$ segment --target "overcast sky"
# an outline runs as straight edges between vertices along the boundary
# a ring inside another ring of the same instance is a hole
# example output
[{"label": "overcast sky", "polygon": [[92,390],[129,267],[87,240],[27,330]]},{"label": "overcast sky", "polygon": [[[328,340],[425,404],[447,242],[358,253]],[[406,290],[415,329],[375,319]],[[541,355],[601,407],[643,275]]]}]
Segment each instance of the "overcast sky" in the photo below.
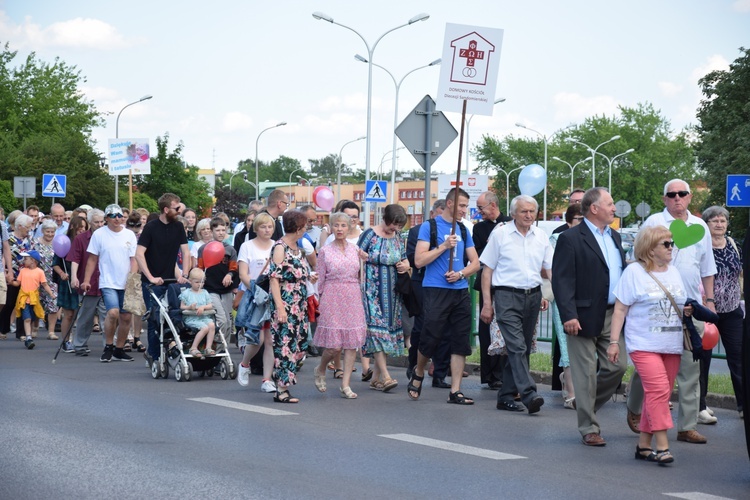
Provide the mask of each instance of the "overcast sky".
[{"label": "overcast sky", "polygon": [[[155,137],[169,132],[171,142],[184,141],[184,160],[199,167],[234,170],[241,159],[254,159],[258,132],[284,120],[288,125],[264,132],[259,142],[259,159],[268,162],[283,154],[299,159],[305,169],[309,160],[337,153],[346,142],[366,134],[367,65],[353,59],[356,53],[368,56],[363,41],[348,29],[312,18],[312,11],[322,11],[360,33],[371,45],[382,34],[424,11],[431,18],[385,35],[375,50],[373,61],[389,69],[398,80],[411,70],[440,58],[446,22],[504,29],[497,95],[508,99],[495,107],[493,117],[477,116],[471,121],[469,141],[473,145],[485,134],[497,136],[533,134],[513,126],[518,121],[547,135],[595,114],[615,115],[618,105],[633,106],[640,102],[652,102],[671,122],[675,131],[693,122],[700,97],[697,80],[712,69],[724,69],[739,56],[739,47],[750,45],[750,0],[506,1],[307,0],[277,1],[219,0],[215,2],[193,1],[0,0],[0,40],[24,56],[31,51],[50,63],[56,56],[80,69],[86,80],[82,90],[106,116],[106,126],[93,132],[99,150],[105,152],[108,138],[115,138],[115,118],[121,107],[150,93],[154,98],[126,109],[119,120],[120,137]],[[371,169],[376,170],[384,155],[389,166],[394,112],[394,84],[384,71],[374,67]],[[399,98],[399,122],[427,94],[436,97],[439,67],[416,70],[402,82]],[[343,161],[365,168],[365,140],[346,146]],[[458,157],[458,138],[433,167],[438,171],[451,172]],[[405,150],[399,152],[399,169],[420,168]],[[446,113],[456,129],[460,129],[460,113]]]}]

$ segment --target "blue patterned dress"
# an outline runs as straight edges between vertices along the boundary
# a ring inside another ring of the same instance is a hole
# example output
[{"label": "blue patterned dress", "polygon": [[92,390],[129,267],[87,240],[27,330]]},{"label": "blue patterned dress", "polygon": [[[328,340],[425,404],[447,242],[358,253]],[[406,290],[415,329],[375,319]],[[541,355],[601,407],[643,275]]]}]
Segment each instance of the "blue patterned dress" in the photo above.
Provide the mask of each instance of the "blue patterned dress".
[{"label": "blue patterned dress", "polygon": [[358,246],[369,255],[365,265],[365,279],[363,296],[367,329],[364,354],[370,356],[377,352],[383,352],[389,356],[405,356],[403,331],[401,317],[402,301],[401,296],[395,290],[397,278],[396,264],[406,258],[406,247],[400,235],[396,234],[391,238],[379,237],[371,227],[360,235]]},{"label": "blue patterned dress", "polygon": [[310,270],[301,250],[293,251],[283,240],[279,240],[271,250],[271,256],[278,245],[282,246],[285,252],[284,259],[280,265],[271,260],[269,277],[279,279],[281,297],[287,316],[287,322],[282,324],[278,321],[276,313],[276,304],[274,300],[270,300],[271,320],[271,333],[274,344],[274,367],[273,378],[283,386],[296,384],[296,375],[299,361],[303,359],[308,346],[307,339],[308,324],[307,311],[307,288],[306,284],[309,277]]}]

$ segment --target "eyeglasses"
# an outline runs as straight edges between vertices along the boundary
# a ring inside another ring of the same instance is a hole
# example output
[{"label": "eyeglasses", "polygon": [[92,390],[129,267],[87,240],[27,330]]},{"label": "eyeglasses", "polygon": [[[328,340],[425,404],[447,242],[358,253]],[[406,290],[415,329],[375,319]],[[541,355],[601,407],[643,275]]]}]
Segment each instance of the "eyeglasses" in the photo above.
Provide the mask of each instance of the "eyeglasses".
[{"label": "eyeglasses", "polygon": [[688,191],[678,191],[676,192],[667,192],[666,195],[668,198],[673,199],[677,196],[681,198],[683,198],[689,195],[691,193]]},{"label": "eyeglasses", "polygon": [[479,212],[483,212],[485,208],[486,208],[491,205],[488,203],[483,206],[477,205],[477,209]]},{"label": "eyeglasses", "polygon": [[585,218],[582,216],[576,216],[572,218],[575,220],[581,221]]},{"label": "eyeglasses", "polygon": [[288,207],[290,206],[290,202],[284,201],[283,200],[281,201],[280,202],[285,204],[287,208]]},{"label": "eyeglasses", "polygon": [[124,215],[122,214],[107,214],[107,217],[111,219],[120,218],[124,218]]},{"label": "eyeglasses", "polygon": [[666,249],[672,248],[674,246],[675,242],[673,241],[663,241],[662,244]]}]

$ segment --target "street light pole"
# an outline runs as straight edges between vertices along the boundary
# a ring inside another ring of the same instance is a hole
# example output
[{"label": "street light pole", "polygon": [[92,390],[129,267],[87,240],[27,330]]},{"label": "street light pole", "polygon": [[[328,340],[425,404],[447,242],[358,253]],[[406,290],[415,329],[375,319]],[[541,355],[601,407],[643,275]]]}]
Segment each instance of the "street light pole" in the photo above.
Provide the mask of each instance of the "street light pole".
[{"label": "street light pole", "polygon": [[362,136],[350,141],[346,143],[341,147],[339,155],[339,163],[337,171],[337,200],[340,201],[341,197],[341,171],[343,164],[343,158],[342,154],[344,149],[347,145],[367,138],[367,136]]},{"label": "street light pole", "polygon": [[571,165],[568,161],[563,160],[556,156],[551,159],[559,161],[566,164],[570,168],[571,172],[570,187],[570,193],[572,193],[574,186],[574,172],[576,167],[582,163],[589,161],[592,157],[588,157],[578,162],[574,165]]},{"label": "street light pole", "polygon": [[[124,106],[119,112],[116,119],[116,139],[119,139],[119,120],[120,116],[125,109],[131,106],[147,100],[152,99],[153,95],[145,95],[138,100],[130,103]],[[118,200],[119,196],[119,187],[118,176],[119,175],[115,174],[115,204],[119,204]]]},{"label": "street light pole", "polygon": [[[470,171],[469,164],[470,143],[469,140],[469,131],[470,123],[475,114],[473,114],[466,119],[465,127],[466,147],[465,156],[466,174],[468,175]],[[500,98],[494,101],[495,105],[503,102],[507,99],[504,98]]]},{"label": "street light pole", "polygon": [[[534,129],[528,127],[520,123],[514,124],[518,127],[526,129],[536,133],[542,137],[544,144],[544,160],[545,182],[543,198],[543,220],[547,220],[547,204],[548,168],[548,137],[540,132]],[[554,136],[554,133],[550,138]]]},{"label": "street light pole", "polygon": [[509,205],[510,201],[509,196],[509,185],[510,185],[509,181],[510,175],[514,172],[525,167],[519,167],[510,171],[506,173],[502,168],[497,167],[497,171],[498,170],[506,175],[506,211],[505,215],[509,217]]},{"label": "street light pole", "polygon": [[[398,108],[400,87],[407,76],[420,69],[438,65],[441,63],[441,59],[439,58],[430,63],[416,68],[408,72],[397,82],[393,74],[387,69],[381,65],[374,63],[372,65],[380,68],[386,72],[391,78],[395,87],[395,100],[394,119],[392,143],[392,149],[393,153],[392,160],[391,187],[390,204],[394,203],[396,161],[397,157],[395,153],[397,144],[396,128],[398,127]],[[367,59],[358,54],[355,55],[355,59],[364,63],[368,63]]]},{"label": "street light pole", "polygon": [[602,146],[606,144],[615,140],[620,139],[620,135],[616,135],[600,144],[596,148],[592,148],[586,144],[580,141],[576,140],[571,137],[566,138],[567,141],[582,145],[588,149],[592,156],[592,188],[596,187],[595,176],[595,159],[598,149]]},{"label": "street light pole", "polygon": [[291,180],[292,180],[292,176],[295,172],[300,171],[305,171],[301,168],[299,168],[294,170],[290,173],[289,180],[289,200],[291,204],[292,198],[292,188],[291,190],[292,185]]},{"label": "street light pole", "polygon": [[596,153],[605,158],[608,162],[608,171],[609,175],[608,182],[608,189],[611,196],[612,192],[612,166],[617,158],[624,156],[635,151],[632,147],[626,151],[622,153],[615,156],[611,159],[605,155],[599,152]]},{"label": "street light pole", "polygon": [[[428,19],[429,15],[425,13],[418,14],[410,19],[405,23],[390,29],[381,35],[374,43],[371,47],[367,41],[359,32],[352,28],[343,24],[335,22],[333,18],[322,12],[315,12],[311,15],[317,20],[322,20],[349,30],[356,34],[364,43],[368,53],[368,86],[367,109],[366,151],[365,180],[370,180],[370,172],[371,160],[370,156],[371,148],[372,108],[372,80],[373,54],[379,42],[388,34],[396,30]],[[370,227],[370,213],[369,204],[365,204],[365,228]]]},{"label": "street light pole", "polygon": [[258,200],[259,198],[258,185],[259,187],[259,180],[258,173],[259,175],[258,154],[258,148],[259,140],[262,134],[267,131],[287,124],[286,122],[280,122],[280,123],[262,130],[258,135],[256,139],[255,164],[255,177],[256,191],[256,195],[255,199]]}]

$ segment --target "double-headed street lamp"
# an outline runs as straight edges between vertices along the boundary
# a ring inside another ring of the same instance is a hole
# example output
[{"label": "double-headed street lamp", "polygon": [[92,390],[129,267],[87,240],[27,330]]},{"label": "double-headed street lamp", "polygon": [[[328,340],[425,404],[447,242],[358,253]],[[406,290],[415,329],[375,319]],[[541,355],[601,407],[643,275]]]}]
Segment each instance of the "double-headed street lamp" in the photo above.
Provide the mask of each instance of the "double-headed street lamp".
[{"label": "double-headed street lamp", "polygon": [[341,171],[343,164],[343,156],[342,156],[344,148],[349,144],[362,140],[367,138],[367,136],[362,136],[348,142],[347,142],[341,147],[339,155],[339,164],[337,170],[337,200],[341,200]]},{"label": "double-headed street lamp", "polygon": [[258,159],[258,146],[259,140],[262,134],[267,131],[281,126],[284,126],[288,123],[284,122],[280,122],[280,123],[262,130],[258,135],[256,139],[255,164],[255,177],[256,191],[256,195],[255,199],[258,200],[259,198],[259,194],[258,190],[259,182],[258,174],[259,170]]},{"label": "double-headed street lamp", "polygon": [[553,133],[549,138],[544,134],[536,130],[519,123],[514,124],[518,127],[526,129],[535,133],[542,137],[544,144],[544,160],[545,182],[543,198],[543,220],[547,220],[547,193],[548,179],[546,179],[547,175],[548,165],[547,157],[548,159],[548,139],[552,138],[557,132]]},{"label": "double-headed street lamp", "polygon": [[[366,39],[356,30],[343,24],[335,22],[333,18],[326,14],[321,12],[315,12],[311,15],[317,20],[322,20],[349,30],[356,34],[364,42],[368,54],[367,58],[368,62],[368,86],[367,109],[366,151],[365,179],[369,181],[370,175],[371,157],[370,159],[371,146],[372,82],[373,54],[379,42],[388,34],[396,30],[428,19],[429,15],[425,13],[418,14],[410,19],[405,23],[390,29],[384,33],[370,46]],[[365,228],[370,227],[370,215],[369,204],[365,204]]]},{"label": "double-headed street lamp", "polygon": [[521,166],[506,173],[502,168],[497,167],[497,171],[498,170],[506,175],[506,210],[505,215],[509,217],[509,202],[510,204],[509,195],[509,188],[510,184],[509,179],[511,174],[516,171],[520,170],[525,167]]},{"label": "double-headed street lamp", "polygon": [[[380,68],[386,72],[391,78],[395,87],[395,102],[394,119],[392,145],[393,157],[392,156],[391,189],[390,203],[394,203],[395,180],[396,164],[396,150],[397,142],[396,129],[398,126],[398,107],[400,87],[406,77],[418,70],[429,67],[439,65],[442,59],[438,58],[430,63],[425,65],[420,66],[408,72],[397,82],[393,74],[387,69],[381,65],[374,63],[372,65]],[[366,59],[358,54],[355,55],[355,59],[362,62],[366,63],[370,62]]]},{"label": "double-headed street lamp", "polygon": [[574,165],[571,165],[568,161],[563,160],[556,156],[551,159],[564,163],[569,167],[571,171],[570,186],[570,193],[572,193],[574,186],[574,172],[576,167],[581,164],[590,160],[592,157],[588,157],[578,162]]},{"label": "double-headed street lamp", "polygon": [[592,187],[596,187],[595,174],[595,159],[598,149],[602,146],[613,141],[620,139],[620,135],[616,135],[600,144],[596,148],[592,148],[586,144],[571,137],[566,138],[566,141],[575,143],[583,146],[588,149],[592,156]]},{"label": "double-headed street lamp", "polygon": [[[473,114],[467,118],[465,122],[465,127],[466,147],[465,158],[466,171],[467,175],[470,173],[469,162],[470,145],[469,138],[469,129],[470,123],[475,114]],[[507,99],[504,98],[500,98],[495,100],[493,104],[495,105],[503,102]]]},{"label": "double-headed street lamp", "polygon": [[[152,99],[153,95],[145,95],[138,100],[130,103],[124,106],[119,112],[116,119],[116,139],[119,139],[119,120],[120,116],[125,109],[131,106],[139,103],[144,101]],[[118,198],[119,184],[118,180],[118,176],[119,175],[115,174],[115,204],[119,204]],[[131,206],[132,204],[132,197],[131,199]],[[132,206],[130,208],[132,211]],[[132,180],[131,183],[132,186]]]},{"label": "double-headed street lamp", "polygon": [[608,189],[611,196],[612,192],[612,166],[617,158],[624,156],[635,151],[632,147],[626,151],[615,156],[611,159],[605,155],[599,152],[596,153],[605,158],[608,162],[608,175],[609,173],[608,182]]},{"label": "double-headed street lamp", "polygon": [[[304,169],[300,168],[294,170],[290,173],[289,180],[289,193],[288,195],[290,203],[291,203],[293,195],[292,192],[292,185],[291,181],[292,179],[292,175],[298,171],[303,171],[304,173]],[[299,178],[299,176],[296,177]]]}]

